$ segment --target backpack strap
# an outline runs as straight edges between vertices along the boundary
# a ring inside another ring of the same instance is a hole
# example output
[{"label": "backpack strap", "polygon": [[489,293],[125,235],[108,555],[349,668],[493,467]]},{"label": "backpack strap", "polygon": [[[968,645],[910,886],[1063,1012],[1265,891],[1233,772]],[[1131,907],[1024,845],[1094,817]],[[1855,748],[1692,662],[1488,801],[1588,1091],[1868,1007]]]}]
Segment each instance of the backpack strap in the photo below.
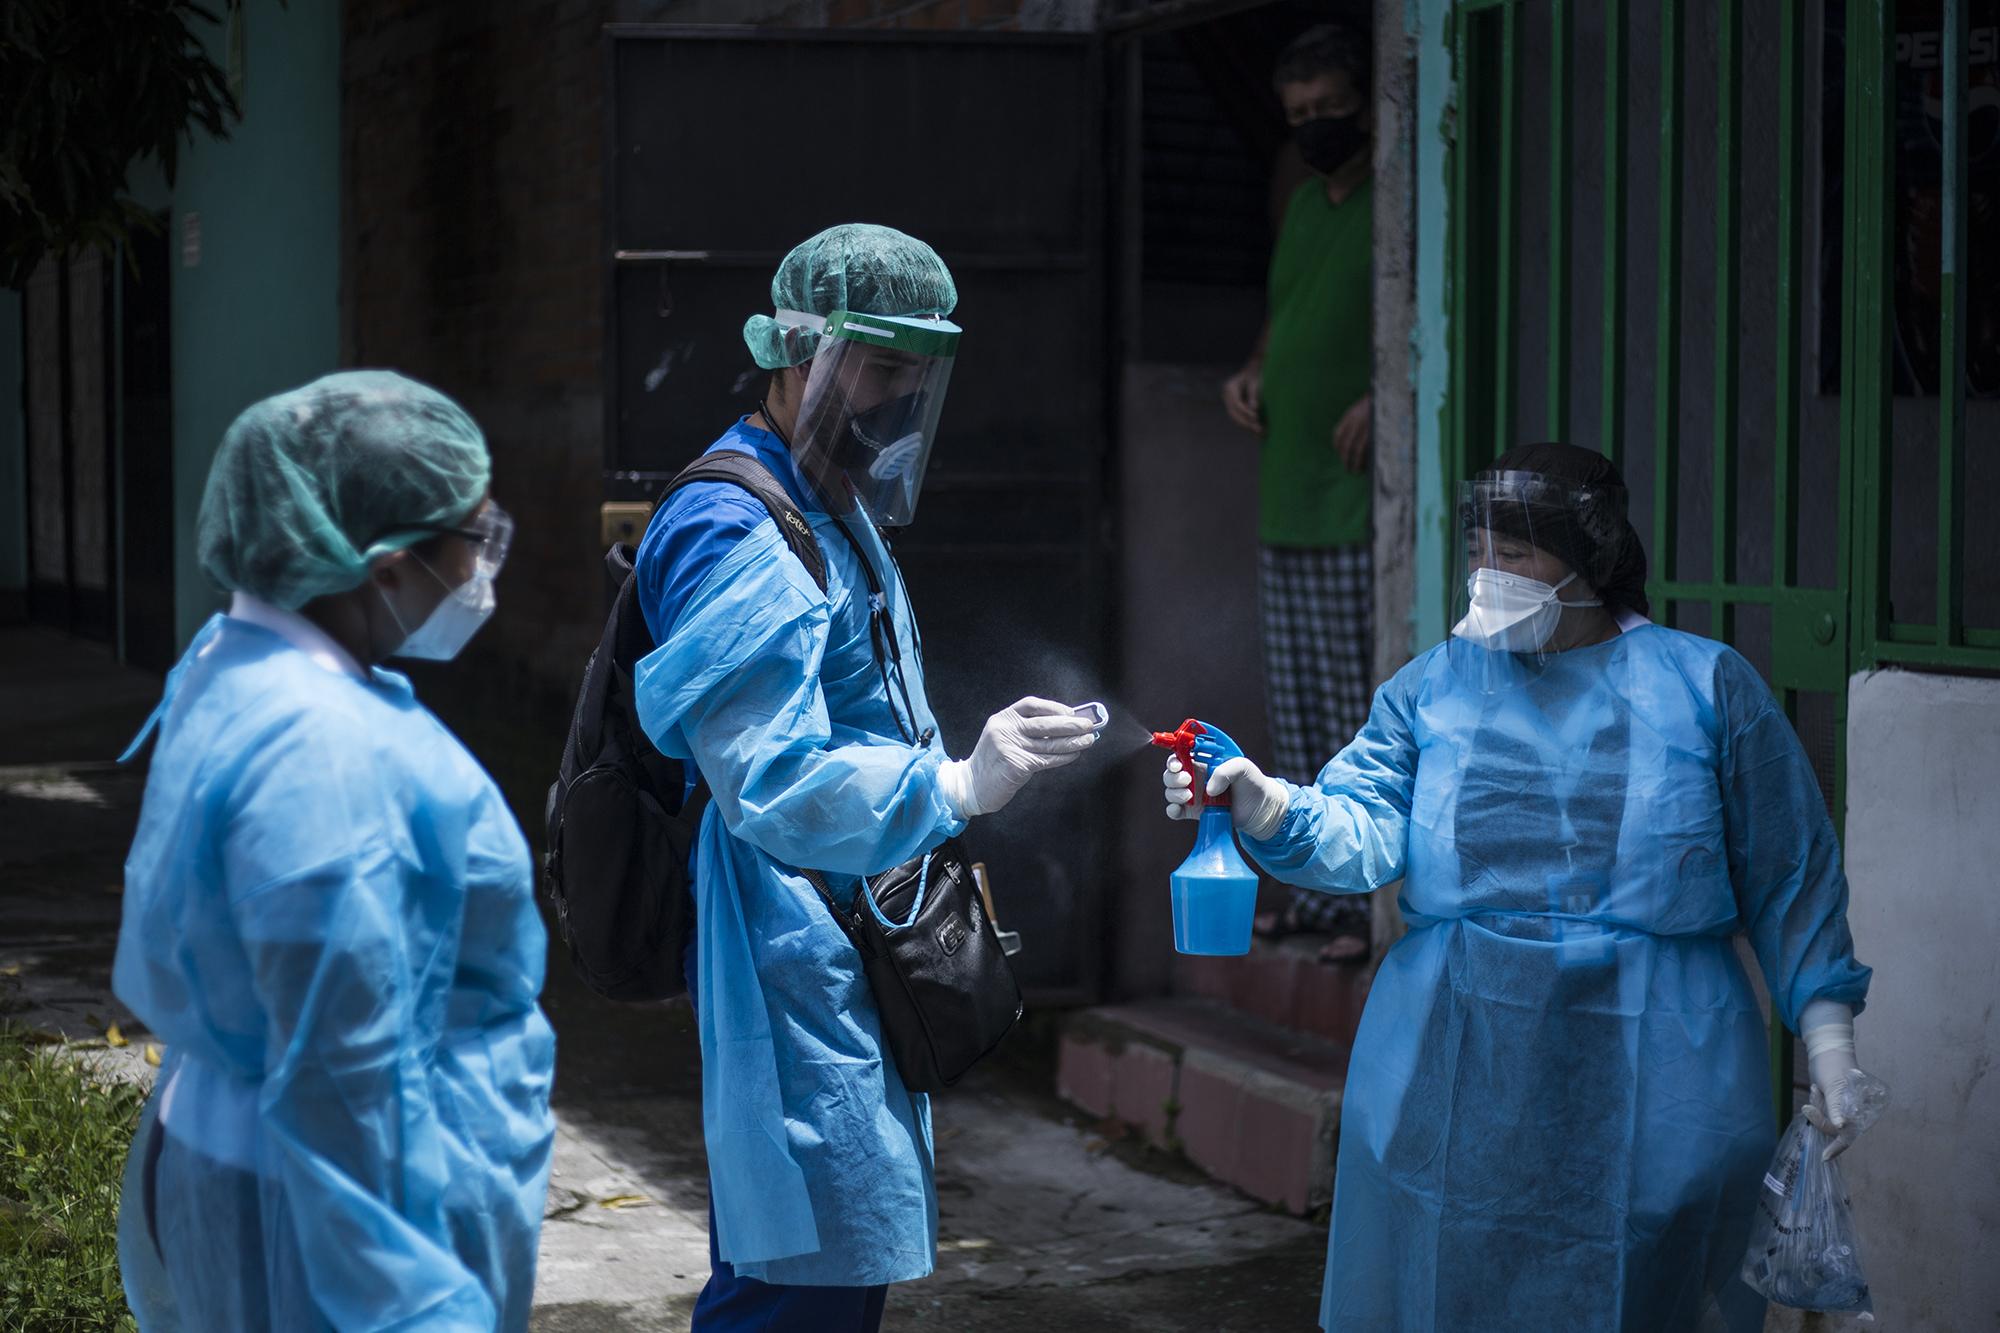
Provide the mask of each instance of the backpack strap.
[{"label": "backpack strap", "polygon": [[656,512],[664,512],[669,497],[681,488],[699,482],[719,482],[734,485],[752,494],[764,506],[793,555],[800,561],[823,594],[829,589],[825,556],[809,524],[776,477],[756,458],[729,449],[703,455],[678,474],[661,495]]}]

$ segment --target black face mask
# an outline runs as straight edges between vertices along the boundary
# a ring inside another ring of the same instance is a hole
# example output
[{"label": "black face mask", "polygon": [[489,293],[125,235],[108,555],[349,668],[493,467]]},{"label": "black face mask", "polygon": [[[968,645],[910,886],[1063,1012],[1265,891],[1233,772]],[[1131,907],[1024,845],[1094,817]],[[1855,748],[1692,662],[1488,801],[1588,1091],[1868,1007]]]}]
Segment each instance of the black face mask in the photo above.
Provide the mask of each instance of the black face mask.
[{"label": "black face mask", "polygon": [[1338,117],[1315,117],[1294,127],[1293,135],[1305,163],[1316,173],[1328,175],[1342,166],[1367,144],[1370,135],[1361,125],[1358,114]]}]

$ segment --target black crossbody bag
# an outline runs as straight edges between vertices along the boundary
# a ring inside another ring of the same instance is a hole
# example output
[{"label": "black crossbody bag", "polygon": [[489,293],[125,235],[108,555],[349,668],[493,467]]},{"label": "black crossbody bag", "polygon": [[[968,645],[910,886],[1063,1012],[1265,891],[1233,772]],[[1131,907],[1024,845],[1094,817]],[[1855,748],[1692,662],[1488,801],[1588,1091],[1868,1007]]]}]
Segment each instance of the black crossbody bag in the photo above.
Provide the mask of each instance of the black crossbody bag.
[{"label": "black crossbody bag", "polygon": [[953,837],[928,854],[859,881],[848,904],[838,903],[819,871],[804,872],[860,955],[879,1011],[882,1032],[906,1087],[915,1092],[936,1092],[956,1084],[971,1067],[998,1046],[1024,1013],[1021,992],[974,880],[961,842]]},{"label": "black crossbody bag", "polygon": [[[1024,1007],[1018,984],[975,880],[962,842],[954,836],[932,851],[880,873],[860,878],[848,903],[838,902],[820,871],[803,871],[859,954],[879,1011],[882,1033],[907,1089],[929,1093],[950,1087],[999,1044],[1021,1018]],[[856,553],[870,587],[871,641],[888,691],[892,674],[902,693],[908,726],[899,714],[898,724],[912,744],[928,744],[929,735],[912,736],[915,718],[902,676],[901,652],[884,592],[865,550],[843,522],[835,522]]]}]

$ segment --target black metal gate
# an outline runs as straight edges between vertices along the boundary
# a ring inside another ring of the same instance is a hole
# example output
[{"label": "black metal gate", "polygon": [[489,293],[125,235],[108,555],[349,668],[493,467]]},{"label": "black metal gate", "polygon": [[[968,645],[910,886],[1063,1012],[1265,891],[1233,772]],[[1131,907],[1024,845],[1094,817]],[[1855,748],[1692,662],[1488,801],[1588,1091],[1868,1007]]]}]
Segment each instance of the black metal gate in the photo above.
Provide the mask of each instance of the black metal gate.
[{"label": "black metal gate", "polygon": [[[1090,37],[613,26],[609,31],[607,499],[645,498],[754,404],[764,382],[740,340],[745,317],[770,310],[769,278],[790,246],[830,224],[862,220],[894,225],[935,245],[957,278],[964,343],[918,521],[896,545],[923,627],[932,701],[955,752],[967,752],[985,715],[1029,691],[1095,699],[1112,679],[1113,504],[1106,485],[1113,435],[1105,285],[1104,112],[1098,44]],[[1100,982],[1108,801],[1082,797],[1089,784],[1045,784],[973,830],[974,852],[991,864],[1001,918],[1028,938],[1019,962],[1024,983],[1044,1001],[1093,998]]]},{"label": "black metal gate", "polygon": [[93,249],[65,263],[53,256],[43,261],[25,286],[23,306],[27,439],[28,597],[30,618],[86,637],[108,641],[114,637],[113,574],[114,524],[112,366],[108,350],[112,315],[109,259]]}]

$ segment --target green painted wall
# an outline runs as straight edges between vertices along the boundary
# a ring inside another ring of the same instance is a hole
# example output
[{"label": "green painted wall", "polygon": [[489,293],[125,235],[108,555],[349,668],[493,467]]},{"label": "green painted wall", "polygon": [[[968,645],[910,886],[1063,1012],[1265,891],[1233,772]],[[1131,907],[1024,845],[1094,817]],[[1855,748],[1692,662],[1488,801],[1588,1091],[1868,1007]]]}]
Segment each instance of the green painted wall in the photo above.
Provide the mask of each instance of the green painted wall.
[{"label": "green painted wall", "polygon": [[22,310],[20,294],[12,289],[0,289],[0,614],[4,614],[17,595],[25,596],[27,568],[27,535],[25,485],[26,427],[23,411],[23,348],[21,324]]},{"label": "green painted wall", "polygon": [[1416,604],[1411,626],[1411,652],[1420,653],[1442,641],[1446,631],[1444,601],[1435,591],[1444,588],[1450,573],[1444,566],[1452,538],[1449,493],[1456,479],[1445,476],[1446,445],[1443,418],[1449,380],[1449,280],[1446,251],[1449,240],[1449,147],[1445,136],[1457,103],[1449,35],[1453,0],[1412,0],[1406,14],[1406,32],[1416,43],[1418,105],[1413,123],[1416,143],[1417,285],[1416,324],[1411,336],[1417,423],[1416,548]]},{"label": "green painted wall", "polygon": [[[172,304],[176,621],[183,643],[222,602],[195,559],[196,516],[211,457],[229,423],[248,404],[337,368],[340,216],[340,8],[338,0],[251,0],[246,6],[244,116],[225,143],[203,142],[184,152],[172,201]],[[189,212],[200,215],[201,255],[192,268],[180,257],[182,228]],[[226,45],[219,26],[210,34],[210,51],[221,61]]]}]

